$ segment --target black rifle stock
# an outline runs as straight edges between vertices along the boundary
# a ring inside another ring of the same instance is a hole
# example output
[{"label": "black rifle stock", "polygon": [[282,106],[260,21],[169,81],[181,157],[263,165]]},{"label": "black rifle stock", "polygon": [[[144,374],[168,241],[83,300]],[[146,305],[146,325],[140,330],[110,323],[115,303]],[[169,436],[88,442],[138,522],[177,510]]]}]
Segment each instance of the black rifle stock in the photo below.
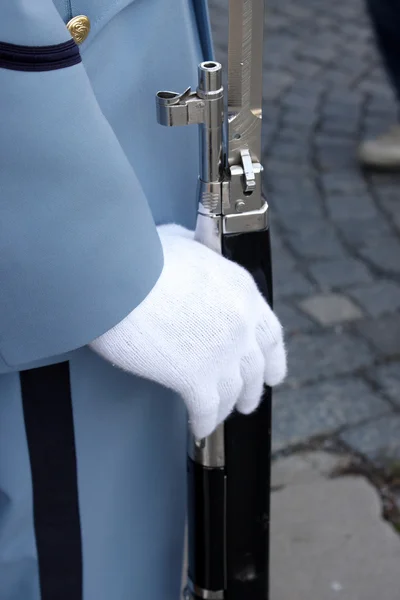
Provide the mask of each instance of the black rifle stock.
[{"label": "black rifle stock", "polygon": [[[160,124],[167,126],[198,125],[200,138],[200,159],[198,186],[198,214],[196,238],[211,248],[244,267],[252,274],[266,300],[272,305],[271,255],[268,220],[268,206],[262,193],[261,138],[262,106],[262,73],[264,0],[229,0],[229,45],[228,90],[227,96],[222,86],[222,66],[214,61],[200,63],[197,91],[189,88],[182,93],[162,92],[157,93],[157,117]],[[245,416],[235,413],[207,439],[195,440],[189,435],[187,471],[188,477],[188,579],[187,596],[197,600],[269,600],[269,533],[271,434],[271,390],[266,388],[260,407],[253,415]]]}]

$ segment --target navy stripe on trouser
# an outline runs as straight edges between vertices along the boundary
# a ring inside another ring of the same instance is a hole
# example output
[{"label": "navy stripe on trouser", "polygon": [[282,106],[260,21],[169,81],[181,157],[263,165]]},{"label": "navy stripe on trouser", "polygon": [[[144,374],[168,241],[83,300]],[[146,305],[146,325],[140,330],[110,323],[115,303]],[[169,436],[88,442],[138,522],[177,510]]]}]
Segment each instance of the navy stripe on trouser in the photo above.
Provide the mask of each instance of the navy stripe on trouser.
[{"label": "navy stripe on trouser", "polygon": [[41,596],[41,600],[82,600],[83,590],[81,529],[79,510],[76,457],[69,369],[69,363],[66,362],[45,367],[20,372],[24,418],[29,451],[32,476],[34,524],[38,557]]}]

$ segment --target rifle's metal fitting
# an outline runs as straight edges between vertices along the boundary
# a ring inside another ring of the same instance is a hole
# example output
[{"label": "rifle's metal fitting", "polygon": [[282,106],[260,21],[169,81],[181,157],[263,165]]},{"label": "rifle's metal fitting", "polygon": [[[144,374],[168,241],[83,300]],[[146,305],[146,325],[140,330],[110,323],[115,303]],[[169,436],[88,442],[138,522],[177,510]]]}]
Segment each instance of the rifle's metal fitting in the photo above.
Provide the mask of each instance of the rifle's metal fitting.
[{"label": "rifle's metal fitting", "polygon": [[188,454],[193,461],[205,467],[218,468],[225,466],[224,430],[221,424],[211,435],[206,438],[199,440],[194,438],[193,434],[189,434],[188,447]]},{"label": "rifle's metal fitting", "polygon": [[204,105],[204,101],[197,96],[195,92],[191,92],[191,87],[181,94],[169,91],[158,92],[156,96],[157,108],[157,120],[159,124],[166,126],[181,126],[191,124],[199,124],[203,121]]},{"label": "rifle's metal fitting", "polygon": [[222,66],[215,61],[202,62],[198,67],[198,85],[195,93],[189,87],[182,93],[168,91],[158,92],[156,97],[158,122],[165,126],[178,126],[198,124],[200,131],[200,164],[197,195],[199,211],[196,233],[203,243],[218,251],[222,234],[239,233],[262,230],[268,227],[268,206],[262,197],[262,164],[253,161],[248,148],[244,147],[237,152],[239,162],[230,166],[227,172],[223,172],[223,136],[224,92],[222,84]]}]

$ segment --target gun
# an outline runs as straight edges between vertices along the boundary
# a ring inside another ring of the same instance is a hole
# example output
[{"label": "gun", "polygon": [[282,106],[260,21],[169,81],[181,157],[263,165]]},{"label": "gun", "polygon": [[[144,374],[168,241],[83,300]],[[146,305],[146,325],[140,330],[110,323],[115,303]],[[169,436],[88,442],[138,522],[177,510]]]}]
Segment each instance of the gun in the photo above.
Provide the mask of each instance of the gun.
[{"label": "gun", "polygon": [[[181,93],[165,91],[156,94],[157,120],[163,126],[183,126],[193,124],[199,125],[200,147],[196,239],[247,269],[253,276],[266,300],[272,305],[271,254],[268,221],[268,205],[262,192],[262,178],[261,149],[264,0],[229,0],[228,88],[226,94],[222,84],[222,65],[215,61],[202,62],[198,67],[198,86],[194,92],[190,87]],[[189,433],[187,468],[188,502],[188,583],[185,594],[188,600],[267,600],[269,596],[269,524],[271,437],[271,389],[266,389],[259,410],[249,416],[234,414],[208,438],[196,441]]]}]

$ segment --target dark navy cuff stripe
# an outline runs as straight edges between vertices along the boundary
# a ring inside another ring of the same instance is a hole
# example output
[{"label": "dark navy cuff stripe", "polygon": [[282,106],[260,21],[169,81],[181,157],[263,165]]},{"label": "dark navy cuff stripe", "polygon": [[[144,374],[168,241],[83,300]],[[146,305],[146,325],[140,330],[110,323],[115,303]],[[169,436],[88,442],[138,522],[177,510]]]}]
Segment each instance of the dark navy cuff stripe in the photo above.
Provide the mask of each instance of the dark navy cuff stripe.
[{"label": "dark navy cuff stripe", "polygon": [[81,58],[78,46],[73,39],[60,44],[44,46],[24,46],[0,42],[0,68],[22,71],[45,71],[61,69],[77,64],[81,62]]}]

